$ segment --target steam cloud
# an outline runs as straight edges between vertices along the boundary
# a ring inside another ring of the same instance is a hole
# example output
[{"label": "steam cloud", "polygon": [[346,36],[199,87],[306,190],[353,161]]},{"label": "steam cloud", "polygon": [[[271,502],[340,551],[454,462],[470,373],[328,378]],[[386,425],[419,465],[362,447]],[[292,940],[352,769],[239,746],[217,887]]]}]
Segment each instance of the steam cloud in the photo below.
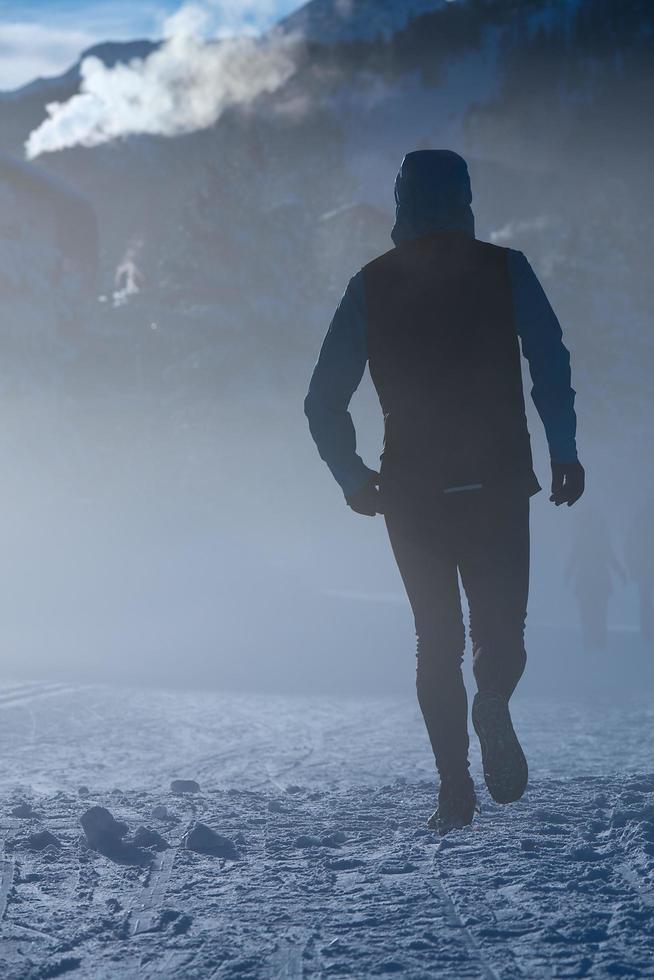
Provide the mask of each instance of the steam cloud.
[{"label": "steam cloud", "polygon": [[[265,40],[254,36],[259,21],[271,12],[271,0],[240,4],[229,0],[219,3],[187,4],[165,22],[163,45],[146,58],[108,68],[98,58],[90,56],[82,60],[80,91],[65,102],[53,102],[47,106],[48,118],[30,134],[25,146],[27,158],[32,159],[42,154],[76,146],[92,147],[118,138],[136,134],[172,136],[205,128],[214,124],[229,106],[250,104],[260,95],[274,91],[283,85],[295,71],[298,37],[273,32]],[[219,27],[211,31],[216,20]]]}]

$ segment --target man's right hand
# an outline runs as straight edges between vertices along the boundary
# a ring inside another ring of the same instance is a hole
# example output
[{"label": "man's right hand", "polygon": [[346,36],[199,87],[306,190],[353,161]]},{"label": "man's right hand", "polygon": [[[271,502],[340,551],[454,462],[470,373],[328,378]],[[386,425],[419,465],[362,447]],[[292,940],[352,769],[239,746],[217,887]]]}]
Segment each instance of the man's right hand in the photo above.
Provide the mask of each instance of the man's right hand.
[{"label": "man's right hand", "polygon": [[347,505],[357,513],[366,516],[373,517],[384,512],[381,501],[381,494],[379,488],[379,473],[373,473],[366,484],[346,498]]},{"label": "man's right hand", "polygon": [[551,463],[552,471],[552,481],[550,501],[554,502],[556,506],[566,503],[570,507],[583,495],[585,487],[585,472],[581,462],[577,461],[572,463]]}]

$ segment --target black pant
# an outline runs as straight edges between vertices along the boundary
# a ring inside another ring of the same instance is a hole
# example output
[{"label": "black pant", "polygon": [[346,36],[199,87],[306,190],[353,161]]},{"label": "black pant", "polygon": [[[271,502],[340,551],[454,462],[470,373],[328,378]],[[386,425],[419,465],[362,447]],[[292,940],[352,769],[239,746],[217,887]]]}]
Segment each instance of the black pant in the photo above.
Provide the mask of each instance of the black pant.
[{"label": "black pant", "polygon": [[498,692],[508,698],[513,692],[525,668],[524,630],[529,586],[529,496],[523,489],[477,490],[421,495],[382,483],[386,522],[391,544],[414,613],[417,638],[417,692],[440,776],[457,775],[468,768],[467,698],[461,668],[466,640],[457,573],[461,575],[470,610],[470,633],[473,645],[473,670],[479,692]]}]

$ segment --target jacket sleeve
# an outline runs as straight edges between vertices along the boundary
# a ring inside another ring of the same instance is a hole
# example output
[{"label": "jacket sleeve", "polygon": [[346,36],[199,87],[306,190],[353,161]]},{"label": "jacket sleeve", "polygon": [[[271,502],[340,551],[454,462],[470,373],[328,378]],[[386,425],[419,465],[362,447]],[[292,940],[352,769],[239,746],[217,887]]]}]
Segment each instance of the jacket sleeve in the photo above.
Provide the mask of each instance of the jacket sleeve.
[{"label": "jacket sleeve", "polygon": [[365,465],[356,451],[356,432],[348,408],[350,401],[362,378],[368,358],[366,339],[366,310],[363,277],[360,272],[350,282],[333,318],[323,343],[318,360],[314,368],[304,406],[311,434],[320,454],[347,497],[366,484],[374,472]]},{"label": "jacket sleeve", "polygon": [[576,435],[575,392],[571,384],[570,355],[563,342],[561,326],[537,277],[523,253],[511,250],[509,254],[509,266],[516,330],[520,339],[523,353],[528,362],[532,381],[532,398],[544,426],[552,462],[569,463],[577,460]]}]

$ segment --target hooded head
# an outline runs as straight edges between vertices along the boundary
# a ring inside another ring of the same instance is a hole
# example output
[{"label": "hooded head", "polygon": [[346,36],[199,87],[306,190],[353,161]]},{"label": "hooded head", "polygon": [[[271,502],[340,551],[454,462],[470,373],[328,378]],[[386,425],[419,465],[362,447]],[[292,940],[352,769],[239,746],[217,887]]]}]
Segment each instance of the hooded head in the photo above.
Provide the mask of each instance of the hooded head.
[{"label": "hooded head", "polygon": [[471,206],[472,196],[469,174],[465,160],[457,154],[448,150],[422,150],[409,153],[404,158],[395,183],[396,222],[391,236],[395,244],[435,232],[447,230],[462,231],[474,237],[474,218]]}]

